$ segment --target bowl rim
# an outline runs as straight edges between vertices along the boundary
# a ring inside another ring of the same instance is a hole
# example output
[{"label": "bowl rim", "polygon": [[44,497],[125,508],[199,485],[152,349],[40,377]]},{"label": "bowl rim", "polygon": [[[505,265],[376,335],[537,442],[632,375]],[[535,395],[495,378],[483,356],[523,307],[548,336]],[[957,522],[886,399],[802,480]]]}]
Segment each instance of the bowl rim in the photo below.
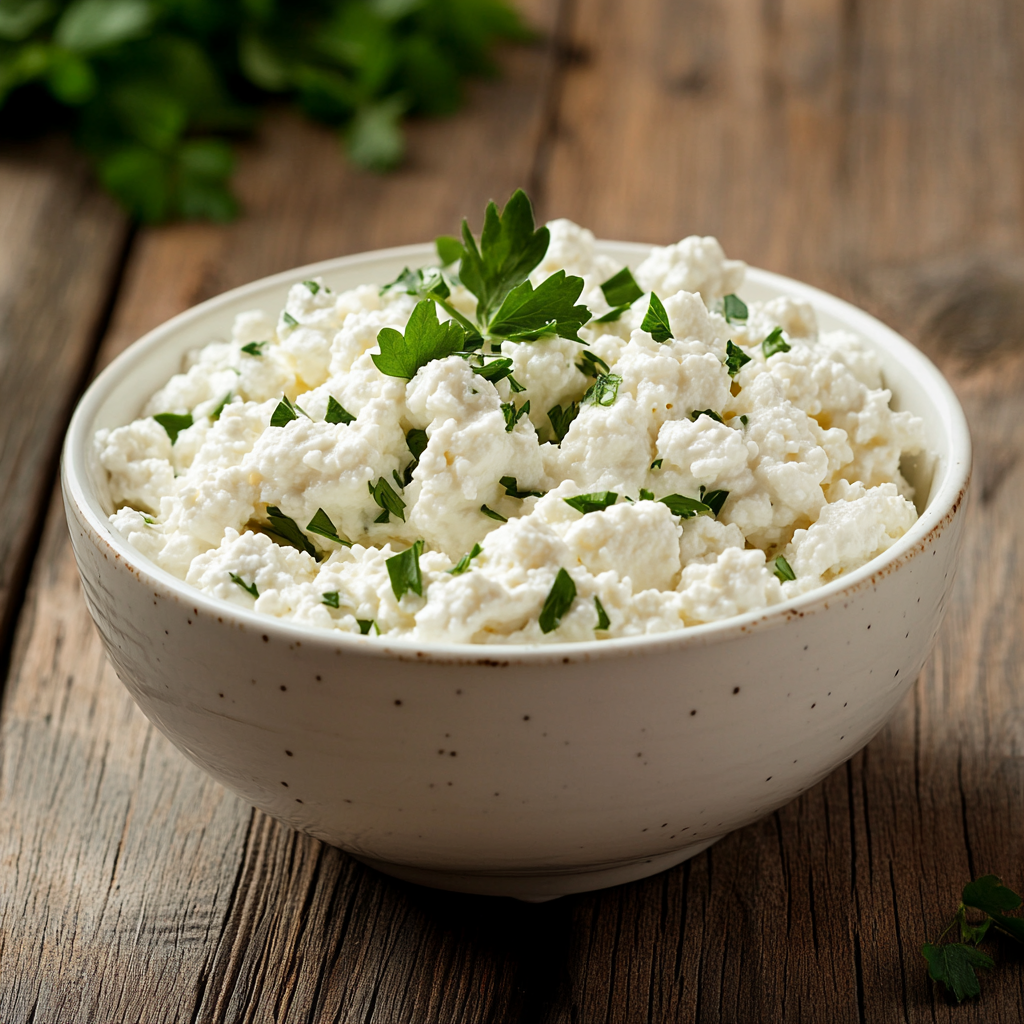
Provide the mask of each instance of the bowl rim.
[{"label": "bowl rim", "polygon": [[[811,303],[816,312],[833,315],[878,348],[883,344],[922,384],[939,411],[947,434],[948,460],[937,459],[931,499],[910,529],[883,553],[857,569],[798,597],[729,618],[654,634],[583,641],[477,644],[420,641],[386,635],[373,637],[334,631],[262,614],[207,595],[164,570],[132,547],[99,513],[99,498],[88,485],[87,445],[91,443],[95,415],[116,384],[173,334],[247,294],[380,260],[422,261],[436,255],[432,242],[355,253],[301,266],[263,277],[207,299],[153,328],[113,359],[91,383],[76,405],[66,434],[61,456],[61,479],[64,496],[99,541],[109,546],[141,582],[230,625],[281,641],[369,656],[428,663],[496,665],[589,661],[717,643],[824,610],[873,581],[878,573],[904,564],[960,505],[971,476],[971,439],[965,414],[948,381],[924,353],[869,313],[821,289],[769,271],[747,267],[747,280]],[[598,239],[595,246],[646,256],[656,247],[641,243]]]}]

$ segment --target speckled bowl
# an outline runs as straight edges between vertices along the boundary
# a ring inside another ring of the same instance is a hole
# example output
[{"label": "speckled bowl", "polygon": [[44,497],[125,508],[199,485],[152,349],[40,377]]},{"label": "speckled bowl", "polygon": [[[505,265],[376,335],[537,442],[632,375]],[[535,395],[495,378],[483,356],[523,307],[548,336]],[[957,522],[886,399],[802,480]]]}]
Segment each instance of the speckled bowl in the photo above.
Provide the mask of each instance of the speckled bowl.
[{"label": "speckled bowl", "polygon": [[[441,888],[538,900],[630,881],[675,865],[809,789],[876,734],[921,669],[939,627],[956,566],[970,466],[970,439],[962,410],[944,378],[916,348],[861,310],[805,285],[754,269],[742,294],[749,300],[787,294],[812,302],[823,328],[847,327],[877,345],[896,407],[912,409],[926,421],[932,455],[904,467],[920,495],[921,519],[883,557],[809,595],[770,610],[658,636],[538,647],[441,645],[326,633],[241,610],[193,590],[141,556],[108,525],[109,498],[90,443],[96,429],[128,423],[192,348],[228,334],[234,315],[247,308],[280,309],[290,283],[321,274],[335,290],[394,278],[404,265],[429,262],[433,247],[416,246],[338,259],[267,278],[204,303],[155,329],[111,364],[88,389],[72,419],[62,458],[63,494],[86,599],[119,676],[146,715],[194,763],[267,813],[398,877]],[[602,242],[602,250],[634,267],[650,251],[645,246]]]}]

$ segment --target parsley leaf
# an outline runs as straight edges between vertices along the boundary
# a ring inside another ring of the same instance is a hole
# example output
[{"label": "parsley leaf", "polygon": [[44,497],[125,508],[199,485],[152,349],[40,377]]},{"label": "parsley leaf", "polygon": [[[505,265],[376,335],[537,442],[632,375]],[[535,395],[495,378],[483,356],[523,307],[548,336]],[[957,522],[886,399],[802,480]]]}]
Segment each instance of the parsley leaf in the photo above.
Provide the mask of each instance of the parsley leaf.
[{"label": "parsley leaf", "polygon": [[547,413],[553,432],[558,444],[562,442],[573,422],[579,413],[580,407],[578,403],[567,403],[564,409],[559,405],[552,407]]},{"label": "parsley leaf", "polygon": [[338,609],[340,606],[340,596],[338,591],[322,592],[322,604],[332,608]]},{"label": "parsley leaf", "polygon": [[407,294],[423,298],[446,299],[450,296],[450,289],[440,269],[435,267],[428,267],[413,269],[405,267],[395,280],[383,286],[380,290],[381,296],[392,290],[401,290]]},{"label": "parsley leaf", "polygon": [[377,635],[380,635],[380,631],[374,619],[365,620],[363,619],[357,619],[357,625],[358,623],[361,635],[367,635],[371,628],[375,631]]},{"label": "parsley leaf", "polygon": [[502,403],[501,408],[505,418],[506,423],[505,432],[512,432],[514,428],[521,418],[529,413],[530,407],[530,401],[528,400],[517,410],[513,402]]},{"label": "parsley leaf", "polygon": [[283,396],[271,417],[270,424],[271,427],[284,427],[287,423],[297,419],[299,413],[306,415],[304,411],[297,405],[291,402],[286,396]]},{"label": "parsley leaf", "polygon": [[582,514],[600,511],[616,503],[618,496],[617,492],[607,491],[584,494],[563,498],[564,502]]},{"label": "parsley leaf", "polygon": [[611,623],[610,619],[599,598],[596,595],[594,598],[595,606],[598,616],[598,621],[595,630],[606,631],[610,627]]},{"label": "parsley leaf", "polygon": [[325,422],[333,424],[340,424],[347,425],[353,422],[356,418],[343,407],[333,396],[329,396],[325,418]]},{"label": "parsley leaf", "polygon": [[406,504],[397,494],[385,478],[381,476],[375,485],[368,483],[368,489],[376,504],[383,510],[382,514],[375,519],[375,523],[389,523],[391,514],[396,515],[400,520],[405,521],[404,511]]},{"label": "parsley leaf", "polygon": [[705,415],[719,423],[723,423],[721,416],[717,413],[710,409],[706,409],[702,410],[693,410],[690,416],[691,420],[695,422],[701,415]]},{"label": "parsley leaf", "polygon": [[668,315],[662,302],[655,293],[651,292],[649,307],[640,328],[649,333],[656,342],[663,343],[669,340],[674,340],[674,336],[671,331]]},{"label": "parsley leaf", "polygon": [[465,220],[462,225],[463,250],[458,274],[462,283],[478,299],[477,320],[485,324],[513,290],[525,281],[547,252],[550,236],[547,227],[535,229],[532,205],[524,192],[520,189],[513,193],[500,215],[493,200],[487,207],[479,248]]},{"label": "parsley leaf", "polygon": [[639,500],[653,501],[655,497],[653,492],[649,490],[644,488],[640,488],[639,493]]},{"label": "parsley leaf", "polygon": [[774,560],[774,573],[782,582],[790,581],[794,581],[796,578],[795,574],[785,557],[781,555]]},{"label": "parsley leaf", "polygon": [[561,620],[571,607],[576,598],[577,588],[572,578],[565,569],[560,568],[539,616],[539,624],[543,633],[547,634],[557,628]]},{"label": "parsley leaf", "polygon": [[212,422],[218,421],[224,409],[230,401],[233,393],[230,390],[221,400],[209,416]]},{"label": "parsley leaf", "polygon": [[266,510],[269,523],[265,530],[284,543],[308,554],[318,561],[321,560],[319,554],[294,520],[282,513],[278,507],[268,505]]},{"label": "parsley leaf", "polygon": [[500,522],[504,523],[508,522],[508,519],[489,507],[485,504],[480,505],[480,511],[488,517]]},{"label": "parsley leaf", "polygon": [[428,444],[428,438],[425,430],[413,427],[406,435],[406,442],[413,459],[405,468],[403,474],[403,484],[407,487],[411,483],[414,471],[418,467],[420,457]]},{"label": "parsley leaf", "polygon": [[965,885],[962,896],[962,903],[988,914],[997,927],[1024,944],[1024,919],[1007,917],[1002,911],[1019,909],[1022,902],[1021,897],[1002,884],[996,875],[986,875]]},{"label": "parsley leaf", "polygon": [[320,291],[321,286],[318,282],[311,280],[301,282],[312,294],[315,295]]},{"label": "parsley leaf", "polygon": [[421,367],[433,360],[443,358],[460,350],[465,339],[465,332],[460,325],[451,320],[439,323],[433,299],[424,299],[417,304],[407,323],[405,335],[394,329],[385,327],[378,334],[379,353],[371,353],[371,359],[381,372],[391,376],[411,379]]},{"label": "parsley leaf", "polygon": [[744,427],[747,427],[749,424],[749,418],[745,415],[741,415],[739,418]]},{"label": "parsley leaf", "polygon": [[490,360],[481,366],[470,367],[473,373],[495,383],[512,375],[513,359],[506,357]]},{"label": "parsley leaf", "polygon": [[631,306],[631,304],[627,304],[613,307],[610,311],[595,319],[594,323],[606,323],[618,321],[621,317]]},{"label": "parsley leaf", "polygon": [[739,297],[731,293],[724,296],[723,301],[723,314],[726,320],[730,322],[743,322],[747,320],[749,315],[748,307]]},{"label": "parsley leaf", "polygon": [[704,502],[678,494],[672,494],[658,500],[667,505],[672,513],[683,519],[693,518],[699,515],[714,515],[713,510]]},{"label": "parsley leaf", "polygon": [[385,563],[396,600],[400,600],[405,593],[411,590],[422,597],[423,589],[422,577],[419,562],[419,558],[424,546],[424,541],[420,538],[412,546],[399,554],[386,559]]},{"label": "parsley leaf", "polygon": [[459,561],[452,569],[448,570],[448,573],[454,576],[460,575],[469,569],[471,561],[481,554],[483,549],[477,542],[470,552],[463,556]]},{"label": "parsley leaf", "polygon": [[193,418],[191,413],[182,414],[162,413],[154,416],[154,420],[163,427],[171,442],[172,446],[176,443],[179,433],[193,425]]},{"label": "parsley leaf", "polygon": [[351,548],[352,542],[340,535],[330,518],[322,508],[318,508],[316,513],[307,525],[306,530],[324,537],[334,542]]},{"label": "parsley leaf", "polygon": [[662,468],[663,462],[663,458],[658,458],[651,463],[650,468],[651,471]]},{"label": "parsley leaf", "polygon": [[269,341],[263,341],[259,342],[251,342],[241,347],[241,351],[251,356],[258,357],[263,355],[263,350],[269,343]]},{"label": "parsley leaf", "polygon": [[518,499],[524,499],[528,497],[541,497],[545,492],[529,490],[521,490],[518,488],[517,479],[511,476],[502,476],[499,481],[505,489],[506,494],[510,497]]},{"label": "parsley leaf", "polygon": [[438,236],[435,240],[435,244],[438,255],[443,265],[447,266],[459,260],[464,256],[465,252],[463,245],[458,239],[451,236]]},{"label": "parsley leaf", "polygon": [[547,277],[535,290],[530,280],[526,280],[510,291],[488,327],[490,335],[517,340],[535,340],[546,335],[556,335],[573,340],[579,340],[578,331],[591,317],[589,308],[575,303],[582,291],[584,283],[581,277],[567,276],[563,269]]},{"label": "parsley leaf", "polygon": [[586,376],[597,377],[602,373],[610,373],[610,368],[605,361],[588,349],[584,351],[581,358],[581,362],[575,364],[577,368]]},{"label": "parsley leaf", "polygon": [[600,285],[601,290],[609,306],[627,308],[643,295],[643,291],[637,283],[628,267],[624,268]]},{"label": "parsley leaf", "polygon": [[729,340],[727,343],[727,356],[725,364],[728,370],[730,377],[735,377],[743,365],[751,361],[751,357],[746,354],[741,348]]},{"label": "parsley leaf", "polygon": [[582,405],[591,404],[603,407],[609,407],[615,403],[619,387],[622,382],[622,377],[616,374],[601,374],[585,393],[582,400]]},{"label": "parsley leaf", "polygon": [[288,327],[294,328],[299,326],[299,321],[287,311],[282,312],[282,319]]},{"label": "parsley leaf", "polygon": [[972,946],[960,943],[952,943],[941,945],[926,943],[922,947],[921,952],[927,962],[929,975],[933,980],[943,983],[959,1002],[980,995],[981,989],[975,970],[980,968],[989,969],[994,966],[993,960],[986,954]]},{"label": "parsley leaf", "polygon": [[714,517],[718,516],[728,497],[730,492],[726,490],[720,490],[706,491],[705,485],[701,485],[699,495],[700,500],[712,510]]},{"label": "parsley leaf", "polygon": [[766,359],[779,352],[788,352],[791,348],[782,336],[783,332],[782,327],[777,327],[762,341],[762,350]]},{"label": "parsley leaf", "polygon": [[230,579],[242,589],[248,593],[254,598],[259,598],[259,593],[255,583],[250,584],[246,584],[244,580],[238,575],[233,572],[229,572]]}]

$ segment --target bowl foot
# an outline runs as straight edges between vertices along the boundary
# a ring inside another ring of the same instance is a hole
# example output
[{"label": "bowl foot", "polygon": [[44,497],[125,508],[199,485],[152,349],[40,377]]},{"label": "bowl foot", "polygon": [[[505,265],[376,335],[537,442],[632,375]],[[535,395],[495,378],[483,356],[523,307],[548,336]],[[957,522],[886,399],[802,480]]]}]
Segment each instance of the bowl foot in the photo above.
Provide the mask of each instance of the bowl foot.
[{"label": "bowl foot", "polygon": [[546,875],[542,870],[527,874],[507,874],[461,871],[444,871],[386,862],[360,856],[355,859],[381,872],[408,882],[444,890],[480,895],[509,897],[532,903],[541,903],[566,895],[600,889],[635,881],[668,869],[704,851],[720,836],[668,853],[627,862],[552,871]]}]

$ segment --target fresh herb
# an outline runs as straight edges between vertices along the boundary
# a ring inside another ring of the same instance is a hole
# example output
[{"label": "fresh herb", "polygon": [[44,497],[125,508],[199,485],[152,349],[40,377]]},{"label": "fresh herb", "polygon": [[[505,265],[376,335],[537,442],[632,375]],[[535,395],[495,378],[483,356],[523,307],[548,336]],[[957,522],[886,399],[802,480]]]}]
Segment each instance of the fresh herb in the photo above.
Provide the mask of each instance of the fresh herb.
[{"label": "fresh herb", "polygon": [[462,327],[465,333],[461,347],[463,351],[478,349],[482,343],[482,336],[476,325],[449,302],[451,291],[444,273],[438,267],[425,267],[411,270],[406,266],[396,279],[380,289],[381,296],[392,290],[399,290],[423,300],[429,299],[443,308],[454,322]]},{"label": "fresh herb", "polygon": [[[976,947],[987,935],[991,927],[1024,944],[1024,918],[1007,916],[1007,911],[1019,910],[1023,901],[1020,896],[1002,884],[996,875],[985,875],[967,884],[963,889],[960,903],[953,919],[945,928],[935,943],[923,943],[921,952],[928,965],[929,976],[935,981],[943,983],[958,1002],[980,995],[980,984],[975,972],[977,968],[992,969],[994,961]],[[953,927],[958,927],[962,942],[941,944],[942,939]],[[967,908],[979,911],[985,916],[980,922],[967,921]]]},{"label": "fresh herb", "polygon": [[705,409],[701,410],[693,410],[690,416],[691,420],[695,422],[701,415],[704,415],[719,423],[723,423],[721,416],[717,413],[710,409]]},{"label": "fresh herb", "polygon": [[251,342],[241,347],[241,351],[251,356],[259,357],[263,355],[263,350],[269,343],[269,341],[263,341],[259,342]]},{"label": "fresh herb", "polygon": [[293,404],[286,396],[283,396],[271,417],[270,424],[271,427],[284,427],[287,423],[298,419],[298,407]]},{"label": "fresh herb", "polygon": [[172,446],[176,443],[179,433],[193,425],[193,418],[191,413],[182,414],[162,413],[154,416],[154,420],[163,427],[171,442]]},{"label": "fresh herb", "polygon": [[423,589],[422,577],[419,562],[419,558],[425,542],[421,539],[415,542],[412,546],[399,554],[386,559],[385,563],[396,600],[400,600],[405,593],[411,590],[422,597]]},{"label": "fresh herb", "polygon": [[418,467],[420,457],[428,444],[428,438],[425,430],[413,427],[406,435],[406,444],[413,458],[411,462],[405,467],[403,475],[403,485],[407,486],[411,483],[414,471]]},{"label": "fresh herb", "polygon": [[218,421],[224,409],[232,398],[232,393],[230,390],[222,399],[210,415],[211,421],[214,422]]},{"label": "fresh herb", "polygon": [[332,608],[337,609],[340,607],[340,596],[338,591],[322,592],[322,604]]},{"label": "fresh herb", "polygon": [[[500,380],[507,378],[511,379],[513,360],[507,357],[502,357],[490,361],[481,366],[475,366],[471,367],[473,373],[495,383]],[[521,386],[517,384],[518,390],[524,390]]]},{"label": "fresh herb", "polygon": [[146,525],[155,525],[156,520],[149,516],[143,513],[140,513]]},{"label": "fresh herb", "polygon": [[520,490],[517,483],[517,478],[510,476],[502,476],[499,481],[505,489],[506,494],[510,497],[518,499],[524,499],[528,497],[541,497],[545,492],[530,490]]},{"label": "fresh herb", "polygon": [[301,282],[314,296],[319,292],[321,287],[318,282],[311,280]]},{"label": "fresh herb", "polygon": [[404,501],[400,498],[385,478],[381,476],[375,485],[368,483],[368,489],[375,502],[383,511],[373,522],[378,523],[389,523],[391,514],[396,515],[400,520],[405,521],[404,510],[406,506]]},{"label": "fresh herb", "polygon": [[440,236],[435,239],[435,244],[437,252],[443,266],[447,266],[460,260],[465,253],[464,247],[458,239],[451,236]]},{"label": "fresh herb", "polygon": [[299,326],[299,321],[287,311],[282,312],[282,319],[285,325],[291,328],[295,328]]},{"label": "fresh herb", "polygon": [[781,327],[777,327],[762,341],[762,350],[766,359],[777,353],[790,351],[790,347],[783,337],[783,331]]},{"label": "fresh herb", "polygon": [[744,322],[748,319],[749,313],[747,305],[735,294],[730,293],[724,296],[723,301],[723,314],[726,320],[730,322]]},{"label": "fresh herb", "polygon": [[371,627],[377,635],[380,635],[380,631],[374,619],[367,620],[363,619],[356,619],[357,623],[360,629],[361,635],[367,635],[370,631]]},{"label": "fresh herb", "polygon": [[255,583],[248,584],[238,575],[233,572],[229,572],[230,579],[243,590],[250,594],[254,599],[259,597],[259,593]]},{"label": "fresh herb", "polygon": [[613,405],[617,397],[618,389],[622,382],[622,377],[616,374],[609,373],[600,375],[585,393],[582,400],[582,405],[590,404],[605,407]]},{"label": "fresh herb", "polygon": [[745,428],[749,425],[749,418],[745,415],[740,415],[739,419]]},{"label": "fresh herb", "polygon": [[668,315],[662,302],[655,293],[651,291],[649,307],[640,328],[649,333],[656,342],[663,343],[674,338],[670,325]]},{"label": "fresh herb", "polygon": [[751,361],[751,357],[746,354],[741,348],[729,340],[727,343],[727,351],[726,366],[730,377],[735,377],[743,365]]},{"label": "fresh herb", "polygon": [[582,514],[601,511],[617,502],[618,493],[610,491],[603,491],[578,495],[562,499],[564,502]]},{"label": "fresh herb", "polygon": [[448,570],[448,573],[454,576],[460,575],[467,571],[470,566],[471,561],[481,554],[483,549],[477,542],[470,552],[463,556],[459,561],[452,569]]},{"label": "fresh herb", "polygon": [[594,600],[598,618],[596,630],[605,631],[610,627],[611,621],[599,598],[595,595]]},{"label": "fresh herb", "polygon": [[483,504],[479,507],[481,512],[490,518],[503,523],[508,522],[508,519],[489,507],[485,504]]},{"label": "fresh herb", "polygon": [[528,400],[517,410],[513,402],[502,403],[501,407],[506,423],[505,432],[511,432],[522,417],[528,414],[530,409],[530,401]]},{"label": "fresh herb", "polygon": [[312,544],[293,519],[283,514],[277,506],[267,506],[266,510],[269,522],[269,526],[265,530],[288,545],[305,552],[319,561],[320,556]]},{"label": "fresh herb", "polygon": [[556,335],[579,342],[578,330],[591,318],[588,307],[575,304],[584,286],[583,278],[566,275],[563,269],[547,277],[535,290],[530,280],[523,281],[509,293],[487,328],[491,335],[512,340],[532,341],[548,335]]},{"label": "fresh herb", "polygon": [[653,501],[655,497],[653,492],[645,488],[641,488],[639,492],[639,500]]},{"label": "fresh herb", "polygon": [[357,418],[350,413],[332,396],[328,396],[328,403],[325,418],[325,422],[333,424],[340,424],[347,425],[353,422]]},{"label": "fresh herb", "polygon": [[781,555],[774,560],[774,574],[783,582],[796,580],[796,576],[794,572],[785,557]]},{"label": "fresh herb", "polygon": [[628,266],[624,268],[600,285],[601,290],[609,306],[629,306],[643,295],[643,289],[637,284]]},{"label": "fresh herb", "polygon": [[404,490],[405,484],[403,477],[400,477],[397,470],[392,470],[392,476],[395,481],[397,487]]},{"label": "fresh herb", "polygon": [[572,578],[565,569],[560,568],[552,587],[544,603],[538,619],[542,632],[546,634],[556,629],[564,615],[568,612],[576,598],[577,591],[576,586]]},{"label": "fresh herb", "polygon": [[651,471],[662,468],[663,462],[663,458],[658,458],[651,463],[650,468]]},{"label": "fresh herb", "polygon": [[728,497],[730,492],[726,490],[719,490],[707,491],[705,486],[701,485],[699,493],[700,500],[711,509],[716,518],[719,514],[724,504]]},{"label": "fresh herb", "polygon": [[579,413],[581,406],[577,403],[567,403],[564,409],[559,405],[552,407],[547,414],[557,443],[561,444],[571,425]]},{"label": "fresh herb", "polygon": [[585,350],[582,355],[581,361],[575,364],[577,368],[586,376],[597,377],[604,373],[610,373],[610,368],[606,362],[598,356],[589,350]]},{"label": "fresh herb", "polygon": [[466,334],[460,325],[451,320],[439,323],[434,300],[424,299],[417,304],[410,317],[404,334],[392,328],[383,328],[378,334],[379,353],[372,354],[371,359],[381,372],[391,376],[411,379],[422,366],[435,359],[441,359],[460,350]]},{"label": "fresh herb", "polygon": [[661,503],[666,504],[672,513],[683,519],[693,518],[699,515],[715,516],[710,506],[701,501],[678,494],[672,494],[659,499]]},{"label": "fresh herb", "polygon": [[318,508],[316,513],[307,525],[306,530],[324,537],[338,544],[348,547],[352,547],[352,542],[340,535],[332,521],[322,508]]}]

